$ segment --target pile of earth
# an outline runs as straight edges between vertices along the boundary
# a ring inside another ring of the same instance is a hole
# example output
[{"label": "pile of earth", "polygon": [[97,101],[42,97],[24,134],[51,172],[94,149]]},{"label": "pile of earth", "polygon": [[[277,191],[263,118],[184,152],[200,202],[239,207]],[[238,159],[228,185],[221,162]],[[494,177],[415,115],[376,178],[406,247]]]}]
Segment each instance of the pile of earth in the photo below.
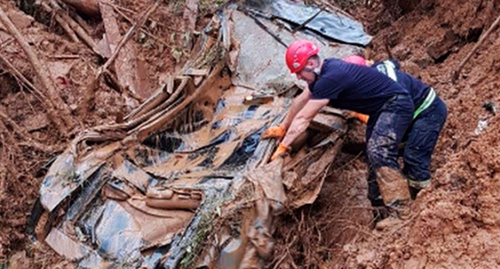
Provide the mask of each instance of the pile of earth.
[{"label": "pile of earth", "polygon": [[[454,72],[481,37],[500,15],[500,1],[480,1],[423,0],[419,1],[368,1],[351,7],[351,14],[365,24],[370,33],[375,36],[367,55],[376,60],[392,57],[400,61],[404,70],[432,86],[448,106],[448,118],[433,156],[432,165],[432,186],[420,193],[412,206],[413,218],[382,230],[374,230],[370,217],[372,211],[366,198],[366,167],[363,152],[358,149],[363,140],[363,127],[353,126],[350,141],[345,142],[343,154],[333,167],[315,204],[290,213],[285,220],[277,225],[278,246],[271,265],[278,268],[497,268],[500,263],[499,257],[500,215],[497,209],[500,204],[498,193],[500,174],[500,154],[497,147],[500,128],[497,108],[500,98],[498,77],[500,70],[500,30],[494,29],[466,64],[456,80],[452,80]],[[413,2],[410,9],[404,9],[406,2]]]}]

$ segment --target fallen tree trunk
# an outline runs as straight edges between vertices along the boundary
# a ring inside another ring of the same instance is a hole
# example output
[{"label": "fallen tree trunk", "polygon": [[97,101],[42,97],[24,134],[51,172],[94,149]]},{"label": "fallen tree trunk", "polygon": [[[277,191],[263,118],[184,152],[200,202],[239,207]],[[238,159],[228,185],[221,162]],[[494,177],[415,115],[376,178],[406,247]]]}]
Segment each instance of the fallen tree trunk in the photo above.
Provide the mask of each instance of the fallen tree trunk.
[{"label": "fallen tree trunk", "polygon": [[99,5],[99,1],[93,0],[60,0],[63,2],[73,7],[78,11],[90,16],[96,16],[100,14]]},{"label": "fallen tree trunk", "polygon": [[64,102],[58,94],[56,87],[50,76],[47,72],[48,69],[44,63],[38,59],[35,53],[21,34],[5,13],[1,7],[0,9],[0,21],[17,41],[26,54],[29,60],[32,65],[37,76],[40,80],[44,90],[45,90],[45,95],[49,102],[45,103],[48,105],[47,109],[51,119],[57,127],[60,132],[65,137],[70,129],[75,125],[70,113],[69,107]]}]

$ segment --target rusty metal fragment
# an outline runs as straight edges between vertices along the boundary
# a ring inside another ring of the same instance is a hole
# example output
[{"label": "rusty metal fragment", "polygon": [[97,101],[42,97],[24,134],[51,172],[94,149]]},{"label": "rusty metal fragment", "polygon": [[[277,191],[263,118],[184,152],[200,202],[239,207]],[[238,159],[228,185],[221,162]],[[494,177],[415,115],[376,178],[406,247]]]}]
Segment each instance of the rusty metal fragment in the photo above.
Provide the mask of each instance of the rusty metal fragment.
[{"label": "rusty metal fragment", "polygon": [[[203,32],[186,65],[179,73],[168,77],[161,87],[119,123],[95,127],[78,135],[52,165],[40,189],[40,202],[30,231],[48,224],[51,232],[44,240],[60,254],[79,263],[83,269],[125,265],[135,268],[171,268],[205,266],[212,268],[259,268],[272,255],[274,222],[286,208],[292,209],[314,202],[324,182],[324,176],[340,149],[347,126],[341,113],[330,113],[326,110],[319,114],[289,157],[268,163],[277,141],[260,139],[261,133],[270,126],[279,124],[286,115],[286,110],[298,88],[282,63],[285,48],[251,18],[230,4],[216,16]],[[262,22],[287,42],[299,37],[317,38],[300,30],[294,35],[268,21]],[[340,57],[357,49],[343,44],[337,47],[324,46],[321,51]],[[117,34],[114,22],[105,20],[105,27],[110,36]],[[108,15],[104,4],[100,11],[105,19]],[[248,96],[256,97],[256,101],[248,102]]]}]

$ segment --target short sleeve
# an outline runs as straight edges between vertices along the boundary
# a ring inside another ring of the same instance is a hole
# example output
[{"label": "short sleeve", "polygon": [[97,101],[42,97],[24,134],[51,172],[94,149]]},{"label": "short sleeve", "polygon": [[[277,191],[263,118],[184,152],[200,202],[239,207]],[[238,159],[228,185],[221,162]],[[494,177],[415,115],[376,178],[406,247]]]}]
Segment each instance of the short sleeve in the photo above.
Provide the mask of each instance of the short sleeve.
[{"label": "short sleeve", "polygon": [[335,82],[336,81],[331,79],[325,78],[321,78],[317,80],[312,89],[312,99],[328,99],[332,100],[337,99],[340,93],[343,89],[342,86]]}]

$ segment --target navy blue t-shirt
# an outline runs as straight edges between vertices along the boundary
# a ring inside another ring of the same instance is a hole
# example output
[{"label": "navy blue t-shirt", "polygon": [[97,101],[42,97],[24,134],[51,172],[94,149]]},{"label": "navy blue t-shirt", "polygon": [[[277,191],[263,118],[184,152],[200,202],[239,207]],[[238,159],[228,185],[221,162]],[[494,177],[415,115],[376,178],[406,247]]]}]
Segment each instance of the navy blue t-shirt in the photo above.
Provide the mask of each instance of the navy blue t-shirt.
[{"label": "navy blue t-shirt", "polygon": [[330,99],[329,105],[333,107],[350,110],[369,115],[373,115],[392,97],[397,94],[409,94],[407,90],[388,77],[369,67],[347,63],[339,59],[329,58],[331,59],[325,59],[319,75],[316,81],[310,84],[309,88],[312,94],[312,99]]},{"label": "navy blue t-shirt", "polygon": [[396,81],[409,91],[416,109],[421,105],[427,96],[430,90],[430,86],[427,85],[418,79],[404,72],[400,71],[400,64],[396,60],[390,59],[392,60],[387,60],[373,64],[372,67],[378,71],[388,76],[392,79]]}]

